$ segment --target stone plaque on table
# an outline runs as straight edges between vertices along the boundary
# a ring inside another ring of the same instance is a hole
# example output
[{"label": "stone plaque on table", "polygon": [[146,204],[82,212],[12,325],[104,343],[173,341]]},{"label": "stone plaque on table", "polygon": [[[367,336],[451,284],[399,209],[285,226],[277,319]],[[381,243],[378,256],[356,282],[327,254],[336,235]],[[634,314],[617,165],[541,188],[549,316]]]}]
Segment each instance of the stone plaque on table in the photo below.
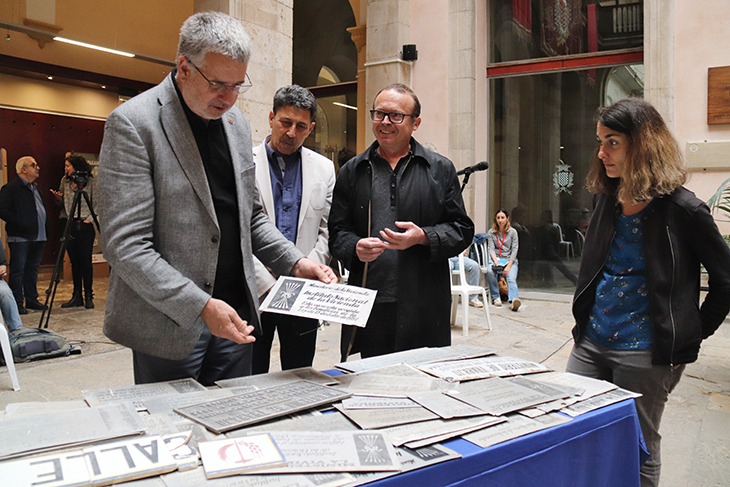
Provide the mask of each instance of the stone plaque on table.
[{"label": "stone plaque on table", "polygon": [[575,417],[599,408],[622,401],[627,399],[641,397],[641,394],[632,392],[621,388],[618,388],[605,393],[595,396],[583,401],[578,402],[562,410],[566,414]]},{"label": "stone plaque on table", "polygon": [[9,462],[0,463],[0,484],[15,487],[34,487],[44,485],[51,485],[55,487],[68,487],[80,485],[109,485],[161,474],[175,470],[178,466],[160,436],[144,436],[138,438],[101,444],[39,457],[31,457]]},{"label": "stone plaque on table", "polygon": [[509,380],[496,377],[462,384],[459,389],[445,392],[452,397],[497,416],[537,405],[563,397],[564,393],[559,391],[552,395],[525,386]]},{"label": "stone plaque on table", "polygon": [[268,467],[286,466],[286,461],[284,456],[276,443],[269,434],[257,434],[245,437],[201,442],[199,446],[200,455],[207,479],[211,479],[242,474],[249,472],[262,470]]},{"label": "stone plaque on table", "polygon": [[176,408],[175,412],[201,424],[215,433],[221,433],[296,412],[326,404],[334,403],[350,396],[350,394],[331,387],[321,385],[306,381],[299,381],[256,391],[250,392],[182,408]]},{"label": "stone plaque on table", "polygon": [[468,345],[455,345],[446,347],[421,348],[409,350],[368,358],[338,363],[335,367],[345,371],[354,373],[367,371],[392,365],[403,364],[414,366],[422,364],[479,357],[494,354],[494,351],[483,347]]},{"label": "stone plaque on table", "polygon": [[538,418],[530,418],[517,414],[503,416],[507,421],[461,436],[466,440],[483,448],[537,431],[561,424],[571,421],[572,418],[566,416],[558,413],[550,413]]},{"label": "stone plaque on table", "polygon": [[286,458],[287,466],[261,470],[259,473],[314,473],[376,471],[400,471],[401,467],[392,445],[384,433],[375,431],[337,431],[323,432],[301,431],[275,431],[270,433]]},{"label": "stone plaque on table", "polygon": [[230,388],[246,386],[252,386],[258,389],[268,388],[273,386],[302,380],[306,380],[323,385],[330,385],[338,383],[333,377],[318,371],[312,367],[303,367],[300,368],[236,378],[216,381],[216,385],[222,388]]},{"label": "stone plaque on table", "polygon": [[187,378],[178,380],[112,388],[106,388],[87,390],[83,390],[82,394],[84,398],[90,406],[98,406],[104,404],[112,404],[124,402],[133,402],[138,409],[144,409],[140,402],[143,399],[158,396],[174,394],[183,394],[206,391],[206,388],[192,378]]},{"label": "stone plaque on table", "polygon": [[338,410],[361,428],[369,430],[404,424],[426,421],[439,418],[438,416],[430,411],[420,406],[416,408],[378,409],[354,409],[346,410],[339,404],[334,406]]},{"label": "stone plaque on table", "polygon": [[450,361],[418,365],[417,369],[448,381],[466,381],[496,377],[504,377],[551,371],[549,367],[527,360],[513,357],[494,355],[472,359]]}]

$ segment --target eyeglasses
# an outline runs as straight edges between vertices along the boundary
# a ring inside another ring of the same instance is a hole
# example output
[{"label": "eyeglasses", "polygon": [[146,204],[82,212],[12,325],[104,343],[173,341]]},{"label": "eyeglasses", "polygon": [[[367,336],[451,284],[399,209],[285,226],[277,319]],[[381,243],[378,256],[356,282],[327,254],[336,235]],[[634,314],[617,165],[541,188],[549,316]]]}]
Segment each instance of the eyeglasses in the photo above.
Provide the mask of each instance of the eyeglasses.
[{"label": "eyeglasses", "polygon": [[222,82],[209,80],[207,76],[189,59],[188,60],[189,64],[195,68],[209,85],[210,91],[217,94],[223,94],[229,91],[235,94],[244,93],[253,86],[247,72],[246,74],[244,82],[236,85],[230,85]]},{"label": "eyeglasses", "polygon": [[379,110],[371,110],[370,112],[372,120],[378,122],[384,121],[386,115],[392,124],[402,124],[406,117],[411,117],[416,118],[414,115],[395,112],[386,112]]},{"label": "eyeglasses", "polygon": [[39,167],[37,163],[33,162],[35,163],[26,164],[24,167],[38,168]]}]

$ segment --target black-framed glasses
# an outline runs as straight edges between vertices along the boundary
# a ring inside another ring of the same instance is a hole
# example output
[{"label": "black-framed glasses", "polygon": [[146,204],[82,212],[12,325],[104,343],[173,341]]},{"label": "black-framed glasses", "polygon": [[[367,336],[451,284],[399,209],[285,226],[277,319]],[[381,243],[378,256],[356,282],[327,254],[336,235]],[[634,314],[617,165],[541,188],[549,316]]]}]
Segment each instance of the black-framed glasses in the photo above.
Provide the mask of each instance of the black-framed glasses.
[{"label": "black-framed glasses", "polygon": [[234,94],[244,93],[252,87],[252,82],[247,72],[243,83],[231,85],[218,81],[211,81],[189,58],[188,60],[189,64],[195,68],[209,85],[210,91],[219,94],[223,94],[228,91],[232,92]]},{"label": "black-framed glasses", "polygon": [[410,117],[417,118],[413,115],[396,112],[387,112],[379,110],[370,110],[371,118],[373,121],[380,122],[384,121],[386,115],[392,124],[402,124],[406,117]]},{"label": "black-framed glasses", "polygon": [[37,167],[39,167],[37,163],[33,162],[35,163],[30,163],[25,165],[25,167],[39,168]]}]

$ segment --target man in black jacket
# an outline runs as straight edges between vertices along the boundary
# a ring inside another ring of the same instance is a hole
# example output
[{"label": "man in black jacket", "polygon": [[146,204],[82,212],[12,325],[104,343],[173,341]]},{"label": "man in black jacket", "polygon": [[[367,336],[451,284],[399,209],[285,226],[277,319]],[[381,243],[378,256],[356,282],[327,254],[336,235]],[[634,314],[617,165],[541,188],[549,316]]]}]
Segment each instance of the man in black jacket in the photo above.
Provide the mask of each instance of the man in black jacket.
[{"label": "man in black jacket", "polygon": [[[363,358],[422,347],[450,346],[450,275],[448,259],[464,250],[472,241],[474,225],[465,210],[454,165],[447,158],[427,150],[411,136],[420,124],[420,104],[416,95],[405,85],[395,84],[382,89],[376,97],[371,115],[376,141],[367,150],[346,163],[341,169],[335,186],[329,224],[331,254],[350,270],[348,283],[378,290],[376,301],[366,327],[357,331],[358,346]],[[344,325],[341,348],[343,360],[352,352],[354,327]]]},{"label": "man in black jacket", "polygon": [[[16,171],[19,177],[9,182],[0,189],[0,218],[6,222],[7,240],[10,252],[10,261],[9,284],[15,298],[20,314],[27,314],[27,308],[43,311],[47,307],[38,301],[37,280],[39,268],[48,231],[46,212],[38,186],[35,182],[39,176],[39,166],[33,157],[25,156],[17,160]],[[25,296],[25,308],[23,305]]]}]

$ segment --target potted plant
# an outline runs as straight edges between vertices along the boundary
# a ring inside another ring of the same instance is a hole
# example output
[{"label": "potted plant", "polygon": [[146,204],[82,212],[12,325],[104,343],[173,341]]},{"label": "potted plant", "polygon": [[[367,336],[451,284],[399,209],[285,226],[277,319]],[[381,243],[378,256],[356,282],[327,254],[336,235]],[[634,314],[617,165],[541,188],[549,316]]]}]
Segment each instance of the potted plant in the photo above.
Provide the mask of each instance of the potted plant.
[{"label": "potted plant", "polygon": [[[717,218],[717,221],[726,222],[730,222],[730,178],[721,183],[715,193],[707,202],[708,206],[713,214],[720,212],[722,218]],[[730,246],[730,235],[724,235],[725,240]]]}]

